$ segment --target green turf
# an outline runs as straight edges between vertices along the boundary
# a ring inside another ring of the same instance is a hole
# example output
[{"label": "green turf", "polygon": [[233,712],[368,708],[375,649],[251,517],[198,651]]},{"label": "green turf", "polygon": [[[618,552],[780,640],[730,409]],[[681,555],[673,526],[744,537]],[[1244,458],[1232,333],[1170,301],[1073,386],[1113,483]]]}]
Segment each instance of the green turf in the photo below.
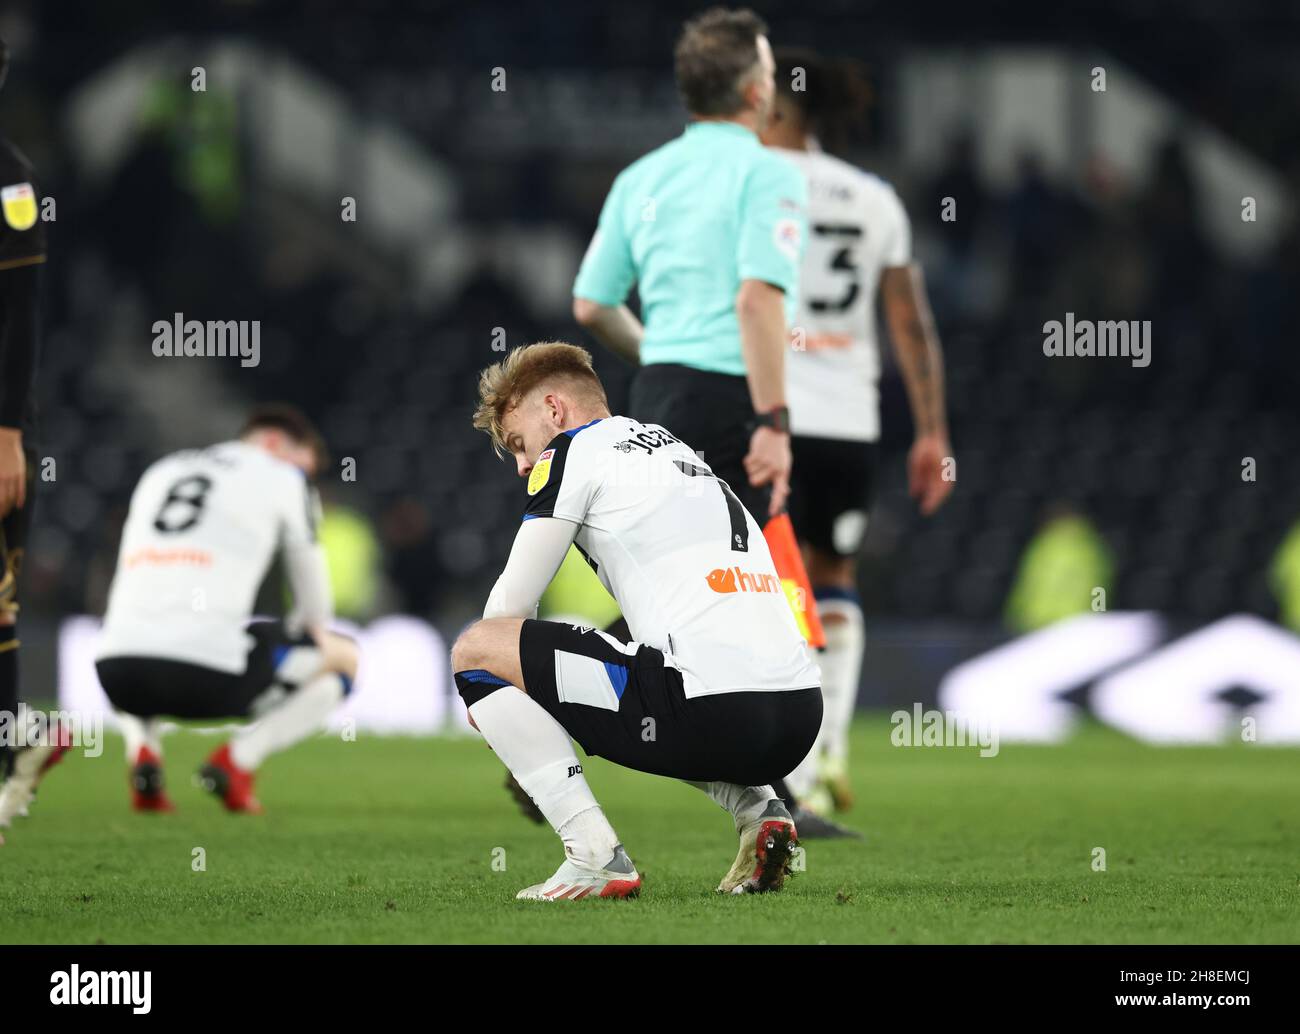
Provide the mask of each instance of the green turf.
[{"label": "green turf", "polygon": [[[97,760],[74,755],[50,775],[28,820],[20,820],[0,850],[0,942],[561,942],[565,943],[1120,942],[1300,942],[1300,752],[1243,745],[1214,749],[1156,749],[1093,726],[1061,747],[1004,746],[997,758],[981,759],[974,749],[891,747],[885,718],[862,720],[854,730],[856,809],[846,820],[868,834],[865,843],[810,842],[805,871],[779,895],[730,899],[712,893],[735,853],[730,819],[694,788],[590,761],[587,777],[646,880],[640,901],[551,904],[513,901],[515,890],[548,876],[562,858],[553,833],[525,822],[500,786],[501,768],[481,741],[468,739],[318,738],[267,762],[258,789],[269,812],[263,817],[230,817],[189,783],[189,774],[215,742],[209,735],[177,734],[167,744],[176,815],[130,814],[117,740]],[[191,870],[195,847],[206,851],[206,873]],[[1093,871],[1093,849],[1105,848],[1107,871]]]}]

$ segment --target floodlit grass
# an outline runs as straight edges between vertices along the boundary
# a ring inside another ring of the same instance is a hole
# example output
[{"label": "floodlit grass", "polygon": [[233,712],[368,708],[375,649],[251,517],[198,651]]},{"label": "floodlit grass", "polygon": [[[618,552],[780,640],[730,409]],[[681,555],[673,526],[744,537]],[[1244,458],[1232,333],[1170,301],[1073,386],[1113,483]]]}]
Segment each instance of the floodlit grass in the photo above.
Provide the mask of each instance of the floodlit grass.
[{"label": "floodlit grass", "polygon": [[[616,768],[595,758],[584,764],[589,781],[645,879],[643,897],[634,901],[515,902],[515,891],[550,875],[563,856],[552,831],[526,823],[501,787],[503,768],[478,739],[318,738],[269,760],[258,779],[265,817],[230,816],[189,781],[214,738],[180,733],[166,742],[174,815],[131,814],[119,741],[110,739],[101,758],[72,755],[49,776],[27,820],[18,820],[0,854],[0,942],[119,943],[561,942],[565,943],[1300,942],[1300,753],[1241,744],[1223,748],[1153,748],[1093,725],[1057,748],[1004,745],[996,758],[980,758],[976,748],[894,748],[884,716],[870,716],[855,726],[853,777],[859,804],[844,820],[867,834],[865,842],[808,842],[805,869],[781,894],[741,898],[718,897],[713,890],[735,855],[735,837],[728,816],[690,786]],[[1094,849],[1105,849],[1105,872],[1093,869]],[[201,847],[207,871],[193,871]]]}]

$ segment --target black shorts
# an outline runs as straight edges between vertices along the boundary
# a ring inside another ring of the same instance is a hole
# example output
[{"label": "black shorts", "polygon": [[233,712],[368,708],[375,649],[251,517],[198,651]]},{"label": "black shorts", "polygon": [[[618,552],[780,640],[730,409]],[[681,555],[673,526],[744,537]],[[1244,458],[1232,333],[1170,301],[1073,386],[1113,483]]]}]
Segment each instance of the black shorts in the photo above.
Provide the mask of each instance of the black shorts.
[{"label": "black shorts", "polygon": [[789,512],[797,536],[822,552],[840,557],[855,557],[860,549],[875,488],[878,448],[877,443],[801,436],[795,435],[791,441],[793,458]]},{"label": "black shorts", "polygon": [[244,673],[228,673],[190,662],[151,657],[122,656],[101,659],[95,663],[99,680],[115,709],[142,718],[164,716],[191,720],[255,717],[321,671],[320,650],[308,635],[290,636],[280,621],[268,621],[249,624],[248,631],[254,638]]},{"label": "black shorts", "polygon": [[589,756],[601,757],[637,771],[697,782],[723,781],[760,787],[781,780],[807,756],[821,727],[822,697],[819,686],[783,691],[738,691],[686,698],[680,672],[666,665],[662,652],[648,645],[624,641],[595,629],[559,622],[526,620],[521,629],[519,651],[526,692],[554,717]]},{"label": "black shorts", "polygon": [[21,508],[13,507],[0,522],[0,613],[17,613],[19,607],[18,600],[19,578],[35,501],[36,476],[38,457],[33,447],[24,444],[24,452],[26,463],[26,488],[25,505]]},{"label": "black shorts", "polygon": [[767,523],[771,487],[751,487],[743,465],[755,427],[753,406],[746,377],[703,371],[677,364],[651,364],[640,368],[635,375],[629,394],[629,416],[641,422],[659,424],[700,455],[716,476],[724,480],[761,527]]}]

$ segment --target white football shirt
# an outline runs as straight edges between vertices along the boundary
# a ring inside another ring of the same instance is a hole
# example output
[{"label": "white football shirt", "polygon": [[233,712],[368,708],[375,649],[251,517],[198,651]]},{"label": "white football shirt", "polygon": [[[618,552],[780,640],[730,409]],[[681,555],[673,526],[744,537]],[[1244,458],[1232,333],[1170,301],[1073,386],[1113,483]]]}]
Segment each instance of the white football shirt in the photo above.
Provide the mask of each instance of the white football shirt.
[{"label": "white football shirt", "polygon": [[320,501],[301,471],[252,444],[234,440],[205,449],[180,451],[158,460],[145,472],[133,493],[96,658],[134,656],[186,661],[229,673],[243,673],[252,639],[245,631],[260,585],[278,549],[282,552],[295,603],[290,625],[323,625],[330,619],[332,606],[323,552],[314,539]]},{"label": "white football shirt", "polygon": [[[660,426],[613,415],[561,434],[540,454],[528,480],[529,499],[523,519],[556,518],[577,525],[573,540],[620,606],[634,639],[663,651],[669,665],[681,670],[686,697],[737,691],[789,691],[820,685],[820,673],[799,631],[760,527],[731,491],[693,450]],[[562,548],[548,568],[553,573],[563,554]]]},{"label": "white football shirt", "polygon": [[800,151],[773,148],[800,168],[809,183],[808,244],[802,262],[798,312],[786,365],[787,398],[794,435],[875,442],[880,436],[879,393],[880,360],[875,301],[882,270],[911,263],[911,229],[904,207],[889,183],[819,150]]}]

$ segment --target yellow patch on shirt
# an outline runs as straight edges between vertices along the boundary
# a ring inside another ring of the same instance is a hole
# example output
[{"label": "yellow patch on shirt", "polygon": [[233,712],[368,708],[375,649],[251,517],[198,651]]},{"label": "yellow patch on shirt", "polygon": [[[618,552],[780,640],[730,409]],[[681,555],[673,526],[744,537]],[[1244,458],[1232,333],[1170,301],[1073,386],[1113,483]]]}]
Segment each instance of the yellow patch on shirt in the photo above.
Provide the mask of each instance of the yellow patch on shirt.
[{"label": "yellow patch on shirt", "polygon": [[547,449],[542,452],[530,473],[528,484],[528,493],[532,497],[548,484],[554,449]]},{"label": "yellow patch on shirt", "polygon": [[35,224],[37,217],[37,205],[34,190],[29,182],[0,187],[0,203],[5,221],[13,230],[24,231],[29,229]]}]

